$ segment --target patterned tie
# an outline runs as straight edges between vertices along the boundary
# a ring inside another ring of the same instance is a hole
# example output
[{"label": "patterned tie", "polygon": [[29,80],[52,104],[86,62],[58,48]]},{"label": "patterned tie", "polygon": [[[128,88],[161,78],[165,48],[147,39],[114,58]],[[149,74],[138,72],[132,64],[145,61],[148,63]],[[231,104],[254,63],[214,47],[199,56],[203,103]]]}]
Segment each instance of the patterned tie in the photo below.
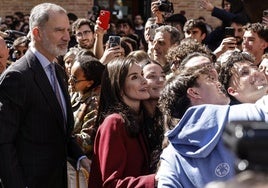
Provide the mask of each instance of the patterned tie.
[{"label": "patterned tie", "polygon": [[60,90],[56,75],[55,68],[55,64],[53,63],[52,62],[49,66],[50,75],[52,87],[59,103],[61,108],[64,119],[64,125],[66,121],[66,116],[63,104],[60,93]]}]

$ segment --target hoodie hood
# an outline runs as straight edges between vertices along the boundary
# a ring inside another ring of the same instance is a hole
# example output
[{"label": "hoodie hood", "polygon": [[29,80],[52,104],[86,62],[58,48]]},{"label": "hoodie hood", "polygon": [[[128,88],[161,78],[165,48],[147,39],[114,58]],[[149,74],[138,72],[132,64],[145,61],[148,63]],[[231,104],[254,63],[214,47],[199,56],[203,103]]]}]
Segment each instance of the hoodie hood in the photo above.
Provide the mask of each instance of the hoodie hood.
[{"label": "hoodie hood", "polygon": [[[173,146],[182,156],[194,158],[204,158],[208,156],[215,147],[221,138],[222,133],[224,129],[224,125],[228,123],[227,113],[229,110],[229,105],[221,105],[219,109],[219,105],[198,105],[200,106],[195,106],[188,109],[180,121],[173,130],[166,133],[166,135]],[[195,109],[198,108],[198,110]]]},{"label": "hoodie hood", "polygon": [[236,121],[264,121],[268,122],[268,114],[263,109],[267,109],[268,97],[266,98],[256,104],[243,104],[230,106],[228,105],[201,105],[192,107],[187,110],[175,128],[166,134],[169,140],[169,144],[163,151],[160,158],[161,164],[157,173],[159,178],[158,187],[165,188],[165,187],[169,188],[173,187],[180,188],[203,188],[208,182],[215,181],[225,181],[231,178],[235,175],[235,157],[232,152],[225,147],[222,137],[222,134],[226,126],[229,122]]}]

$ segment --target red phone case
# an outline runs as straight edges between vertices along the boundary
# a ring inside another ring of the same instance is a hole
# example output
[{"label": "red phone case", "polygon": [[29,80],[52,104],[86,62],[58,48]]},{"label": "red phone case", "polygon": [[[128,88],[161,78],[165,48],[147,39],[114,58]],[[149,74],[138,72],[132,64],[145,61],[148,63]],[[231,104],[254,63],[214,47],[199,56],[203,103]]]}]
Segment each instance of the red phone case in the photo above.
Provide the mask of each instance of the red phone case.
[{"label": "red phone case", "polygon": [[106,30],[108,29],[108,27],[110,20],[110,12],[105,10],[101,10],[100,13],[99,17],[99,21],[102,22],[98,25],[101,27]]}]

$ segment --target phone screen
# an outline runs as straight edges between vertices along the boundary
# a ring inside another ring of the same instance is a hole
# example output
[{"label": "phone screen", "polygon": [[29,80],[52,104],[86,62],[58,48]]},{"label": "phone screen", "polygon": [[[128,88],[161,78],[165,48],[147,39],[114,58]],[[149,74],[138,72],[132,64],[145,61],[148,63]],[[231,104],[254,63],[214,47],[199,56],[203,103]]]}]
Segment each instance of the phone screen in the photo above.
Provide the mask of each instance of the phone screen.
[{"label": "phone screen", "polygon": [[232,27],[225,27],[225,37],[234,37],[235,35],[235,29]]}]

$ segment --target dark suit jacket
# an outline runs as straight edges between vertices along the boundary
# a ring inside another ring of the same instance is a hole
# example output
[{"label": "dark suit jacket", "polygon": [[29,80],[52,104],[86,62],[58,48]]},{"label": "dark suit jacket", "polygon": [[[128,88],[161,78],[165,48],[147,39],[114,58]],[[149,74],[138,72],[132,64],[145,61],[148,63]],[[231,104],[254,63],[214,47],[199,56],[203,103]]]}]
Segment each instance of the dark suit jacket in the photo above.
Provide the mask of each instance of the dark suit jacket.
[{"label": "dark suit jacket", "polygon": [[63,116],[61,112],[61,108],[59,104],[48,79],[40,63],[30,49],[25,56],[8,68],[4,74],[0,77],[0,176],[6,188],[19,188],[28,186],[30,188],[34,187],[41,188],[56,188],[67,187],[66,168],[66,158],[68,156],[76,160],[84,154],[71,136],[70,137],[73,127],[73,115],[67,89],[67,78],[63,69],[58,64],[56,67],[56,73],[66,101],[67,117],[66,129],[64,129]]}]

